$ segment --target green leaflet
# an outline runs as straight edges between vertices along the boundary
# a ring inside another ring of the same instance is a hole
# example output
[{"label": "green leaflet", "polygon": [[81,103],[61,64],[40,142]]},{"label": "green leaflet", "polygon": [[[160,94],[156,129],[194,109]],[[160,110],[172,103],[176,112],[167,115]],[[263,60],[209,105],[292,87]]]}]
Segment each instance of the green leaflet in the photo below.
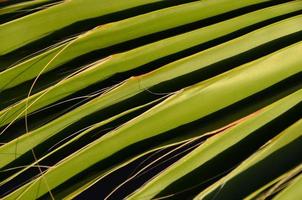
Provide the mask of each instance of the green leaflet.
[{"label": "green leaflet", "polygon": [[[48,171],[43,177],[47,179],[49,188],[54,188],[83,170],[123,149],[135,143],[155,136],[184,124],[188,123],[208,115],[252,95],[281,81],[301,71],[302,58],[294,52],[302,51],[302,43],[298,43],[264,57],[236,68],[213,78],[180,91],[154,107],[115,130],[110,132],[81,150],[64,160],[54,168]],[[0,149],[1,157],[0,161],[2,167],[14,160],[15,156],[11,156],[10,153],[17,153],[18,156],[28,151],[36,145],[41,143],[61,130],[65,127],[77,121],[81,118],[103,107],[106,101],[112,103],[113,99],[119,99],[128,93],[123,94],[116,88],[105,95],[95,99],[72,111],[36,130],[20,137],[7,144],[3,145]],[[22,187],[18,190],[7,197],[7,199],[13,199],[20,194],[26,189],[22,197],[29,199],[33,199],[33,193],[39,186],[38,196],[45,194],[48,190],[46,186],[41,179],[36,179],[27,190],[28,185]],[[118,93],[117,98],[107,94]],[[136,84],[131,87],[136,90],[139,86]],[[174,117],[176,112],[183,117]],[[297,94],[301,95],[301,91]]]},{"label": "green leaflet", "polygon": [[199,167],[201,167],[214,158],[229,148],[234,146],[242,140],[246,138],[253,133],[258,129],[263,126],[264,126],[290,109],[302,101],[302,90],[301,90],[285,98],[280,100],[273,104],[265,108],[255,115],[250,117],[238,125],[223,132],[211,138],[203,144],[186,156],[177,162],[161,173],[129,197],[128,199],[150,199],[157,195],[158,193],[170,184],[174,182],[178,179]]},{"label": "green leaflet", "polygon": [[[206,4],[202,1],[180,6],[176,8],[169,8],[153,12],[105,25],[81,35],[75,39],[69,42],[16,65],[0,73],[0,79],[5,81],[0,81],[0,88],[3,90],[13,87],[24,82],[32,79],[41,74],[54,69],[75,58],[90,52],[117,44],[157,32],[165,30],[198,20],[203,19],[241,7],[245,6],[249,3],[252,4],[259,1],[252,0],[244,1],[236,1],[230,4],[229,0],[210,1],[216,4],[213,9],[207,6],[214,6]],[[282,15],[301,10],[302,6],[302,2],[297,1],[270,7],[250,13],[200,29],[181,35],[170,38],[164,42],[155,44],[160,45],[161,50],[157,51],[149,48],[142,52],[136,52],[137,55],[144,54],[145,59],[127,59],[123,61],[127,66],[121,69],[102,71],[103,79],[130,68],[129,64],[138,66],[152,60],[160,58],[220,37],[260,22]],[[128,58],[123,54],[117,54],[115,60]],[[154,26],[147,26],[144,24],[151,24]],[[206,8],[207,12],[201,12]],[[225,1],[225,3],[219,3],[220,1]],[[155,22],[161,21],[161,24]],[[200,38],[201,34],[205,36]]]},{"label": "green leaflet", "polygon": [[85,130],[84,130],[79,134],[71,139],[65,142],[60,145],[56,145],[59,147],[55,148],[54,149],[54,150],[48,153],[44,156],[38,160],[34,162],[18,172],[8,178],[3,181],[1,181],[0,186],[10,181],[30,168],[35,165],[36,165],[44,159],[54,154],[65,147],[82,138],[90,134],[92,131],[97,129],[126,115],[136,111],[147,106],[157,103],[163,99],[164,98],[160,98],[140,106],[135,107],[125,111],[119,114],[107,119],[102,121],[95,124],[94,124]]},{"label": "green leaflet", "polygon": [[[262,58],[232,70],[222,75],[196,85],[189,90],[186,90],[184,97],[181,92],[177,95],[173,95],[174,99],[172,102],[177,105],[177,99],[182,100],[182,99],[189,100],[189,103],[198,104],[199,99],[209,90],[210,93],[203,98],[217,98],[216,94],[210,95],[213,87],[213,91],[220,87],[230,87],[237,82],[243,82],[242,87],[246,86],[250,88],[241,92],[241,86],[228,91],[236,93],[236,94],[229,98],[228,94],[226,90],[218,96],[228,96],[228,98],[223,102],[217,101],[211,102],[214,103],[210,110],[206,109],[201,113],[197,113],[183,118],[183,124],[193,121],[191,118],[196,119],[207,115],[244,98],[262,90],[284,79],[301,71],[300,64],[302,60],[297,54],[293,53],[301,50],[302,46],[301,43],[299,43]],[[24,135],[0,148],[0,152],[11,153],[15,152],[14,142],[18,142],[18,153],[25,152],[35,145],[33,141],[37,144],[45,140],[81,118],[115,103],[121,101],[119,100],[134,95],[141,91],[142,86],[137,78],[133,77],[130,81],[89,102],[36,130],[28,134]],[[0,166],[4,166],[6,163],[15,158],[14,154],[10,156],[4,156],[5,158],[1,159]],[[262,72],[262,76],[256,76],[260,71]],[[270,76],[272,78],[266,80],[266,76]],[[269,67],[263,68],[263,66],[275,66],[270,68]],[[46,131],[48,134],[38,134]],[[256,81],[258,84],[249,85]],[[189,97],[194,94],[194,98],[190,99]],[[245,76],[241,76],[242,73],[246,74]],[[196,91],[201,91],[201,93],[196,93]],[[291,60],[285,59],[284,58],[291,58]],[[260,81],[264,80],[260,85]],[[122,88],[126,86],[126,90]],[[178,123],[175,122],[169,125]],[[24,147],[22,144],[24,140]]]},{"label": "green leaflet", "polygon": [[299,165],[293,169],[292,169],[279,177],[268,183],[264,186],[260,188],[254,192],[250,195],[245,198],[245,200],[249,200],[258,198],[259,199],[266,199],[271,195],[273,195],[281,189],[282,189],[283,185],[287,184],[287,183],[292,181],[293,177],[302,172],[302,164],[301,164]]},{"label": "green leaflet", "polygon": [[25,9],[30,8],[33,6],[43,5],[45,3],[52,3],[52,0],[35,0],[33,1],[28,1],[19,3],[4,7],[5,8],[0,8],[0,16],[3,15],[17,12],[17,11]]},{"label": "green leaflet", "polygon": [[[277,173],[279,166],[283,167],[282,164],[288,166],[288,163],[285,164],[284,162],[298,162],[295,160],[286,159],[290,156],[297,158],[297,154],[301,154],[301,149],[297,148],[297,146],[301,146],[302,142],[302,119],[301,119],[295,123],[271,140],[271,141],[236,168],[226,176],[205,190],[200,193],[195,199],[211,199],[214,197],[218,199],[230,197],[235,195],[240,198],[251,189],[244,189],[239,185],[245,182],[249,181],[250,187],[248,188],[254,188],[263,184],[264,179],[252,179],[248,177],[255,176],[255,172],[259,171],[258,175],[261,177],[261,170],[266,169],[271,166],[273,160],[275,167],[270,169],[270,173],[269,177],[271,177]],[[301,193],[298,193],[301,198]],[[295,199],[294,197],[289,199]],[[238,189],[242,189],[239,191]]]},{"label": "green leaflet", "polygon": [[6,200],[25,199],[81,199],[93,195],[100,199],[203,199],[207,200],[244,199],[301,199],[302,177],[302,134],[302,0],[296,0],[69,0],[0,0],[0,131],[0,199]]},{"label": "green leaflet", "polygon": [[[182,48],[186,45],[197,43],[197,39],[203,42],[210,40],[217,28],[205,28],[178,36],[170,38],[151,44],[120,54],[109,57],[103,60],[73,77],[63,80],[57,84],[26,99],[6,109],[0,111],[0,126],[3,126],[15,120],[24,116],[26,105],[30,105],[27,108],[27,113],[30,113],[59,100],[94,83],[101,81],[119,72],[123,72],[140,66],[167,54],[169,47],[173,49],[178,46]],[[192,72],[249,50],[266,43],[302,30],[300,23],[302,23],[302,16],[300,15],[295,17],[281,21],[254,31],[238,38],[188,57],[162,67],[156,70],[138,78],[142,86],[141,90],[146,89],[158,84]],[[211,27],[218,27],[222,24],[218,24]],[[245,17],[241,19],[246,23]],[[302,2],[298,2],[300,3],[302,7]],[[199,37],[203,35],[206,37]]]},{"label": "green leaflet", "polygon": [[[111,0],[110,2],[103,0],[73,0],[71,1],[65,1],[60,4],[18,19],[4,24],[0,25],[0,55],[3,55],[13,51],[31,42],[39,39],[55,31],[63,28],[76,22],[120,11],[126,9],[161,1],[162,0],[139,0],[125,1]],[[24,35],[24,30],[28,30]],[[74,13],[78,13],[75,16]]]},{"label": "green leaflet", "polygon": [[[301,189],[302,187],[302,176],[301,174],[296,178],[294,179],[292,184],[291,184],[277,195],[277,196],[272,199],[276,200],[280,200],[295,199],[301,199],[302,197]],[[301,126],[299,130],[296,131],[300,131],[300,136],[301,134]]]}]

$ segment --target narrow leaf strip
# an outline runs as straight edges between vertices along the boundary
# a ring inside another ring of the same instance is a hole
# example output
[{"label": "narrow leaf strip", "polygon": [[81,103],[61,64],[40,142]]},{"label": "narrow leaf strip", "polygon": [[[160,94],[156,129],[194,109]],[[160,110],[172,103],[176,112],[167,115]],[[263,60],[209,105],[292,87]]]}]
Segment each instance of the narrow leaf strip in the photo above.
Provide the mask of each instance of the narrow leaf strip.
[{"label": "narrow leaf strip", "polygon": [[[158,31],[173,27],[178,25],[178,20],[170,20],[176,18],[185,19],[191,15],[198,13],[206,13],[204,5],[198,10],[191,12],[194,6],[190,6],[189,13],[183,16],[182,14],[178,17],[166,15],[165,11],[155,11],[155,13],[150,13],[121,21],[114,23],[108,24],[102,27],[90,31],[62,45],[19,64],[0,73],[0,87],[2,91],[32,79],[39,75],[56,68],[69,61],[75,58],[90,52],[117,44]],[[247,27],[272,18],[294,12],[302,9],[302,1],[295,1],[266,8],[237,17],[183,34],[172,37],[147,47],[142,51],[131,51],[131,53],[117,54],[113,62],[119,62],[123,61],[123,65],[114,68],[103,66],[96,66],[90,71],[98,71],[102,68],[106,68],[97,76],[102,76],[100,80],[111,76],[121,71],[126,71],[137,67],[149,62],[172,54],[226,35]],[[247,1],[232,1],[230,8],[233,8],[233,3],[245,2]],[[174,15],[176,10],[172,9],[167,11]],[[222,4],[224,9],[229,3]],[[187,8],[182,5],[180,11]],[[217,10],[206,8],[207,11]],[[176,24],[172,25],[169,24],[175,21]],[[153,26],[146,26],[146,24],[153,24]],[[203,18],[209,17],[207,13]],[[257,2],[250,0],[246,2]],[[154,20],[154,22],[150,22],[147,20]],[[134,58],[140,56],[140,59]],[[210,1],[216,3],[217,1]],[[159,21],[163,23],[156,23]]]},{"label": "narrow leaf strip", "polygon": [[[37,12],[7,23],[0,25],[0,55],[3,55],[19,48],[31,42],[39,39],[55,31],[63,28],[76,22],[97,17],[102,16],[138,6],[163,1],[161,0],[136,0],[126,1],[112,0],[109,2],[105,0],[77,0],[75,1],[65,1],[62,3],[44,10]],[[25,33],[24,30],[31,30]]]},{"label": "narrow leaf strip", "polygon": [[68,140],[61,144],[59,143],[52,147],[53,150],[52,150],[44,156],[39,159],[21,170],[11,176],[0,183],[0,186],[10,181],[30,168],[36,165],[40,162],[64,148],[73,143],[81,139],[81,138],[86,137],[93,131],[120,118],[121,118],[126,115],[136,111],[150,105],[157,103],[162,100],[164,98],[160,98],[153,101],[143,105],[132,108],[112,117],[92,125],[74,137],[70,139],[68,137]]},{"label": "narrow leaf strip", "polygon": [[[57,84],[26,99],[17,104],[0,111],[0,126],[3,126],[23,117],[25,112],[30,113],[70,95],[90,85],[103,80],[116,73],[123,72],[133,69],[153,60],[158,56],[160,52],[167,52],[163,46],[175,45],[184,46],[183,42],[187,42],[187,40],[181,36],[177,42],[173,39],[164,40],[129,51],[119,55],[115,55],[102,60],[95,65],[80,73],[75,76],[63,80]],[[264,44],[291,34],[301,31],[302,14],[270,25],[257,30],[235,39],[193,55],[169,64],[147,74],[137,77],[140,81],[142,91],[156,85],[207,67],[213,64],[240,54]],[[199,32],[199,38],[206,38],[201,36],[203,32]]]},{"label": "narrow leaf strip", "polygon": [[151,199],[170,184],[187,174],[195,169],[199,168],[217,156],[225,151],[229,148],[235,145],[245,138],[246,138],[258,129],[264,126],[290,109],[302,101],[302,89],[300,91],[280,100],[273,104],[260,111],[260,112],[244,121],[240,124],[234,127],[229,129],[218,135],[211,138],[204,143],[199,147],[170,167],[166,170],[161,173],[129,197],[128,199]]},{"label": "narrow leaf strip", "polygon": [[281,190],[285,187],[286,187],[288,183],[292,182],[293,177],[294,177],[302,172],[302,164],[299,165],[293,169],[292,169],[279,177],[270,182],[264,186],[258,189],[254,192],[245,198],[245,200],[260,199],[264,200],[269,198],[270,195],[273,195]]},{"label": "narrow leaf strip", "polygon": [[[268,176],[272,177],[281,170],[277,169],[285,166],[281,166],[283,165],[288,166],[290,162],[298,162],[294,159],[300,156],[301,154],[301,148],[297,151],[297,145],[301,146],[302,142],[302,119],[301,119],[295,123],[274,138],[265,146],[258,151],[254,153],[251,157],[246,160],[226,176],[205,190],[200,193],[195,199],[197,200],[202,199],[210,199],[214,198],[220,199],[223,197],[227,198],[235,195],[239,198],[244,198],[243,194],[244,195],[249,192],[262,185],[265,179],[263,177]],[[241,183],[249,181],[249,186],[245,188],[240,187]],[[256,171],[263,178],[252,179],[248,177],[250,177],[257,174]],[[270,158],[274,161],[274,169],[271,165]],[[296,195],[301,197],[301,192],[299,193],[293,193],[291,194]],[[267,170],[271,171],[267,176],[266,174]],[[238,187],[242,189],[238,192]],[[291,156],[293,159],[287,159]],[[291,199],[297,199],[295,198],[288,198]],[[283,162],[287,162],[286,164]]]},{"label": "narrow leaf strip", "polygon": [[[301,42],[259,59],[236,68],[225,73],[181,91],[173,95],[158,106],[134,120],[128,125],[121,128],[122,131],[125,128],[127,132],[134,128],[131,124],[135,124],[139,127],[134,132],[139,131],[145,120],[150,121],[149,125],[152,127],[145,135],[141,134],[141,138],[137,137],[129,140],[127,139],[120,144],[131,145],[125,141],[139,140],[156,135],[208,115],[265,89],[285,79],[302,71],[301,65],[302,59],[296,52],[302,51],[302,42]],[[0,165],[2,167],[15,159],[15,155],[21,155],[28,151],[32,148],[74,123],[88,115],[114,104],[116,102],[139,93],[142,87],[138,78],[133,77],[130,81],[108,92],[73,110],[43,126],[8,143],[0,147]],[[174,118],[174,112],[183,113],[187,113],[181,118]],[[161,120],[161,115],[164,116],[166,121]],[[143,131],[147,130],[143,127]],[[155,127],[152,126],[157,123]]]},{"label": "narrow leaf strip", "polygon": [[34,6],[37,6],[42,5],[46,3],[53,3],[53,0],[35,0],[31,1],[28,1],[15,4],[1,8],[0,9],[0,16],[2,15],[14,13],[21,10],[31,8]]},{"label": "narrow leaf strip", "polygon": [[[302,58],[296,52],[302,51],[302,42],[300,42],[250,63],[246,64],[213,78],[180,91],[144,113],[105,135],[71,156],[66,158],[54,168],[45,173],[43,176],[48,182],[49,188],[54,188],[84,170],[98,162],[129,146],[138,142],[155,136],[182,125],[206,116],[267,88],[301,71]],[[36,130],[20,137],[13,141],[0,147],[0,165],[4,166],[16,159],[13,153],[21,155],[60,131],[65,127],[94,112],[104,105],[103,101],[113,101],[109,94],[105,99],[101,98],[97,98],[89,102]],[[48,190],[45,184],[38,179],[23,194],[25,186],[11,195],[10,198],[14,198],[22,193],[26,199],[32,199],[35,192],[39,186],[38,197],[46,193]],[[119,94],[118,89],[113,89],[111,93],[118,92],[118,99],[126,94]],[[133,88],[139,88],[139,85],[134,85]],[[295,94],[300,97],[301,91]],[[175,113],[182,116],[178,117]]]},{"label": "narrow leaf strip", "polygon": [[[302,175],[301,173],[298,177],[293,180],[292,184],[291,184],[277,195],[275,198],[272,199],[276,200],[280,200],[297,199],[301,199],[302,197],[302,191],[301,193],[302,187]],[[300,126],[300,136],[301,134],[302,126],[301,128]]]}]

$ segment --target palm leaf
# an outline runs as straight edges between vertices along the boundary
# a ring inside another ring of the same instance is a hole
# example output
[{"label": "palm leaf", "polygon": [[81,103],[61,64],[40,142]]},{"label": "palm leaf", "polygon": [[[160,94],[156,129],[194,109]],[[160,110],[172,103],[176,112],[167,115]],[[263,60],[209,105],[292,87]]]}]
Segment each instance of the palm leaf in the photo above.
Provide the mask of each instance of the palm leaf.
[{"label": "palm leaf", "polygon": [[302,0],[241,0],[237,1],[223,0],[179,0],[175,1],[153,0],[97,1],[93,0],[51,1],[46,0],[30,1],[16,1],[2,2],[0,32],[0,133],[0,198],[7,199],[88,199],[97,194],[100,199],[282,199],[299,199],[301,195],[301,147],[302,53]]}]

